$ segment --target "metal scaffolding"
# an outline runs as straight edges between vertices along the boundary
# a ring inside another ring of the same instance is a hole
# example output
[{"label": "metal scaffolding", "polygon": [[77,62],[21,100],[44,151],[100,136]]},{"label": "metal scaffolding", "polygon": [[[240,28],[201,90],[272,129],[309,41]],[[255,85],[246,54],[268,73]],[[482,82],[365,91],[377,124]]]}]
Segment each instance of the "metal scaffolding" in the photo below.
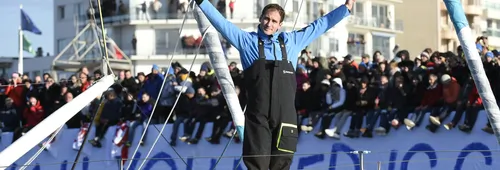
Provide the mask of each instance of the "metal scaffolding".
[{"label": "metal scaffolding", "polygon": [[[111,70],[115,71],[128,70],[132,69],[132,62],[125,52],[122,51],[114,41],[93,22],[89,22],[83,28],[71,41],[53,60],[51,68],[52,71],[75,72],[85,66],[90,70],[96,70],[100,69],[105,73]],[[101,50],[100,46],[102,46],[102,40],[103,34],[106,39],[108,49],[109,61],[112,68],[107,68],[103,63],[103,53]],[[53,76],[58,76],[54,72]]]}]

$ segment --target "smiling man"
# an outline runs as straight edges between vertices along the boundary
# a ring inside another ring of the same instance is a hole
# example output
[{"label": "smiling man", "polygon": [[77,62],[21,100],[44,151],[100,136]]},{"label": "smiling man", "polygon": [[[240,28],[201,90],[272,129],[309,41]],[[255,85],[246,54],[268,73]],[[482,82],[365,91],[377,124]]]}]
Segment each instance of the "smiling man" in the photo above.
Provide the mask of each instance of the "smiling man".
[{"label": "smiling man", "polygon": [[296,81],[294,71],[297,64],[298,54],[309,44],[350,14],[353,5],[356,0],[347,0],[345,4],[325,15],[301,30],[289,32],[280,32],[286,12],[279,4],[270,4],[264,7],[259,20],[258,32],[246,32],[237,27],[223,17],[215,7],[207,0],[196,0],[198,5],[218,32],[239,51],[244,74],[248,100],[245,116],[245,127],[237,127],[238,133],[244,134],[243,147],[244,163],[249,170],[281,170],[290,169],[298,138],[297,120],[295,106]]}]

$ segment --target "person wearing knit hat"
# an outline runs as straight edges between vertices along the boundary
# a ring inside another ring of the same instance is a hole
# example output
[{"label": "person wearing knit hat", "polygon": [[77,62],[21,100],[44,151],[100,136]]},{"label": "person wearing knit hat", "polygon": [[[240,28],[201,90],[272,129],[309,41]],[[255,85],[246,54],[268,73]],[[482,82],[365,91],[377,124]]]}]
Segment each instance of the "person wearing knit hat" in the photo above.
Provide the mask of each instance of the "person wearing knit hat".
[{"label": "person wearing knit hat", "polygon": [[[443,92],[442,96],[443,106],[441,110],[437,112],[432,112],[429,118],[429,119],[432,124],[429,125],[427,129],[431,131],[431,132],[435,132],[439,126],[440,126],[442,121],[448,117],[451,113],[453,111],[460,112],[459,105],[456,104],[460,102],[459,96],[461,87],[460,85],[455,78],[454,78],[447,74],[443,74],[441,77],[441,83],[443,88],[442,92]],[[449,130],[450,126],[445,125],[444,127]]]},{"label": "person wearing knit hat", "polygon": [[158,95],[160,91],[160,89],[163,83],[164,78],[163,74],[160,73],[160,68],[155,64],[152,65],[151,73],[146,76],[146,81],[145,79],[144,84],[140,90],[138,96],[140,98],[144,92],[149,94],[151,98],[156,99],[158,98]]}]

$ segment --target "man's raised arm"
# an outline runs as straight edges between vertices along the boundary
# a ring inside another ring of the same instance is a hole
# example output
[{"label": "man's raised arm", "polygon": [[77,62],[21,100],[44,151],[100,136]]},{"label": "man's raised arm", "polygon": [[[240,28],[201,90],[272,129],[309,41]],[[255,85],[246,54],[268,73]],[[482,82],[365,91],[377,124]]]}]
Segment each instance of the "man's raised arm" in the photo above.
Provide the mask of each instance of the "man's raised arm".
[{"label": "man's raised arm", "polygon": [[210,22],[218,32],[220,32],[222,36],[232,44],[235,48],[239,50],[246,45],[244,43],[249,33],[246,32],[237,27],[220,14],[220,12],[207,0],[195,0],[199,7],[203,12]]},{"label": "man's raised arm", "polygon": [[313,41],[323,34],[339,22],[346,17],[350,15],[350,11],[355,0],[347,0],[346,4],[341,6],[330,12],[324,16],[316,20],[312,23],[304,28],[300,30],[291,32],[290,35],[292,36],[295,43],[298,49],[303,49]]}]

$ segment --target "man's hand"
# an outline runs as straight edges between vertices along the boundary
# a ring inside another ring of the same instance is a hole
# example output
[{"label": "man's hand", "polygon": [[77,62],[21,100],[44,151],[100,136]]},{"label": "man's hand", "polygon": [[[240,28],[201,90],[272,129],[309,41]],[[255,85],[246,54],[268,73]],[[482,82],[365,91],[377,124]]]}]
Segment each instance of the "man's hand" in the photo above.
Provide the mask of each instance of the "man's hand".
[{"label": "man's hand", "polygon": [[242,142],[244,139],[244,127],[240,126],[236,126],[236,129],[240,139]]},{"label": "man's hand", "polygon": [[345,6],[346,4],[346,7],[350,10],[348,11],[352,11],[352,9],[354,5],[356,0],[346,0]]}]

